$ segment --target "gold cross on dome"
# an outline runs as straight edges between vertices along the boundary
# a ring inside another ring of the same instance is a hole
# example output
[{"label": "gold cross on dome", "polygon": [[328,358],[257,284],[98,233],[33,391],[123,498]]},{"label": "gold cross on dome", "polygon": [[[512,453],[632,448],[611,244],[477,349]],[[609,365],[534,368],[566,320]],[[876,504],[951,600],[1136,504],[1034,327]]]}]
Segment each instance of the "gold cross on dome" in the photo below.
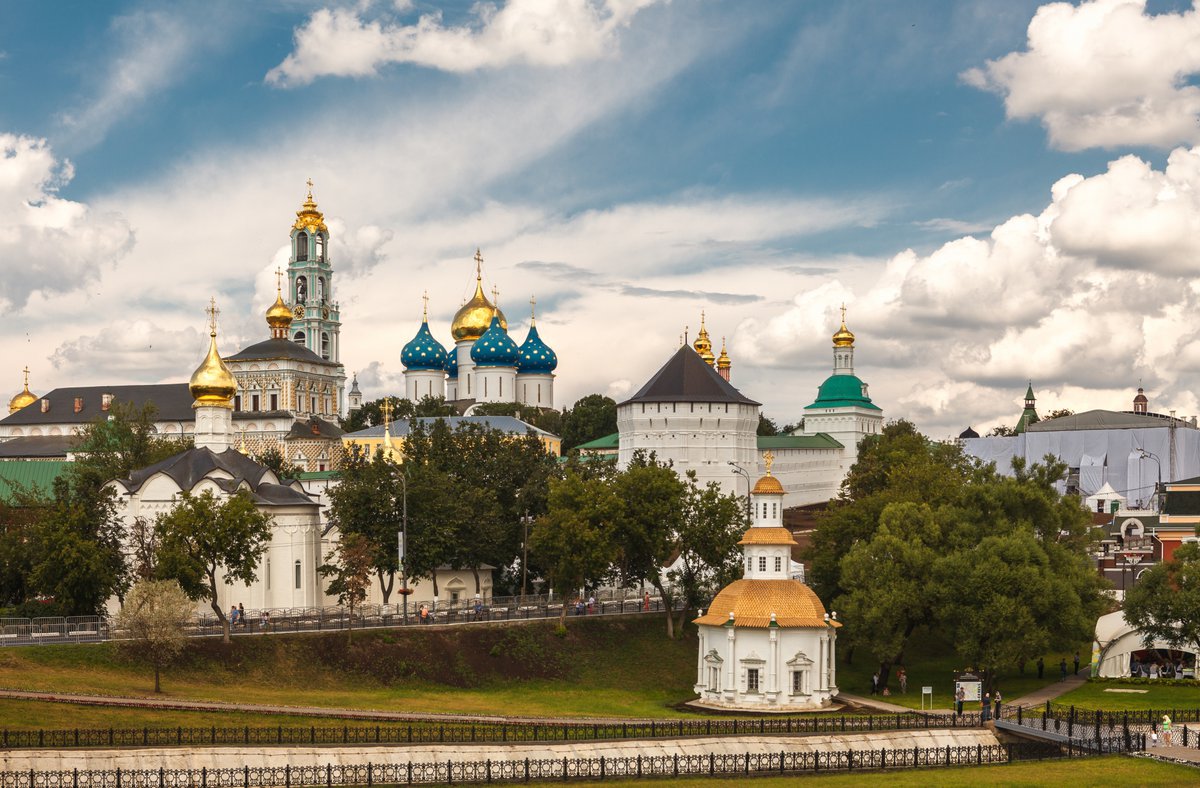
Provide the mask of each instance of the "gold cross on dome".
[{"label": "gold cross on dome", "polygon": [[385,399],[383,404],[381,407],[385,427],[389,426],[392,412],[392,405],[390,399]]},{"label": "gold cross on dome", "polygon": [[27,365],[23,368],[24,378],[24,384],[25,388],[28,388],[29,373],[30,371]]},{"label": "gold cross on dome", "polygon": [[763,454],[764,463],[767,475],[770,475],[774,459],[774,454],[769,450]]},{"label": "gold cross on dome", "polygon": [[844,325],[845,320],[846,308],[845,303],[843,302],[840,307],[841,315],[841,320]]},{"label": "gold cross on dome", "polygon": [[498,308],[498,287],[493,286],[492,290],[493,300],[493,304]]},{"label": "gold cross on dome", "polygon": [[481,269],[483,261],[481,250],[477,247],[474,259],[476,263],[477,271],[477,280],[481,279]]},{"label": "gold cross on dome", "polygon": [[428,316],[428,306],[429,298],[427,290],[425,290],[422,297],[424,302],[423,313],[423,317],[427,322]]},{"label": "gold cross on dome", "polygon": [[312,196],[313,181],[310,176],[306,181],[306,184],[308,188],[308,196],[310,200]]},{"label": "gold cross on dome", "polygon": [[277,282],[277,293],[281,292],[281,283],[283,275],[281,269],[277,267],[275,271],[276,278]]},{"label": "gold cross on dome", "polygon": [[206,311],[209,317],[210,330],[215,336],[216,326],[216,319],[220,312],[215,305],[215,297],[210,298],[210,304]]}]

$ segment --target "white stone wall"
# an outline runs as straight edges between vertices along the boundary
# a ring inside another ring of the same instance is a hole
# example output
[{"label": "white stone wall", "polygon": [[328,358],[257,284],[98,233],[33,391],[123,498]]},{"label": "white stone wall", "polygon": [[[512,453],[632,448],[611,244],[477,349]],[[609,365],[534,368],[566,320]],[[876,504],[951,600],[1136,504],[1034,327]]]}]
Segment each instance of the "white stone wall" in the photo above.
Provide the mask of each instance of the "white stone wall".
[{"label": "white stone wall", "polygon": [[[835,678],[836,632],[834,628],[759,628],[700,625],[696,684],[693,689],[705,703],[733,708],[779,707],[820,708],[828,706],[838,691]],[[754,689],[749,677],[752,670],[758,671],[758,688]]]},{"label": "white stone wall", "polygon": [[554,404],[553,392],[554,374],[532,374],[526,373],[517,375],[516,382],[518,396],[516,400],[524,404],[538,407],[553,408]]},{"label": "white stone wall", "polygon": [[404,374],[405,386],[405,398],[411,401],[416,402],[426,397],[442,397],[446,395],[445,374],[442,370],[405,370]]},{"label": "white stone wall", "polygon": [[472,397],[478,402],[484,403],[503,402],[512,402],[517,400],[515,368],[509,367],[475,366],[473,374]]}]

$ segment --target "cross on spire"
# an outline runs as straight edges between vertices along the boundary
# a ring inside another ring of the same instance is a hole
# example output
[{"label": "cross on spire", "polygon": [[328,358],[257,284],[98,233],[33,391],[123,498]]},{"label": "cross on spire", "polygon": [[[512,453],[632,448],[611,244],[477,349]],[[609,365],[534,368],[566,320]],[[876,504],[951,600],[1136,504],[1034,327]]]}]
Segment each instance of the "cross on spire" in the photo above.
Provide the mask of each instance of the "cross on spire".
[{"label": "cross on spire", "polygon": [[494,284],[492,288],[493,301],[493,305],[498,309],[498,289]]},{"label": "cross on spire", "polygon": [[844,301],[840,306],[841,316],[841,321],[844,326],[845,321],[846,307]]},{"label": "cross on spire", "polygon": [[477,271],[477,280],[481,280],[481,269],[483,261],[481,250],[477,247],[474,259],[476,263]]},{"label": "cross on spire", "polygon": [[312,196],[313,181],[310,176],[306,181],[306,184],[308,188],[308,199],[311,200]]},{"label": "cross on spire", "polygon": [[766,471],[766,475],[771,475],[771,472],[774,459],[774,455],[772,451],[768,450],[763,455],[764,462]]},{"label": "cross on spire", "polygon": [[277,294],[281,293],[281,287],[282,271],[278,266],[275,271],[275,274],[277,282]]},{"label": "cross on spire", "polygon": [[392,413],[392,405],[390,399],[385,399],[381,407],[382,415],[383,415],[385,430],[390,426],[390,421]]},{"label": "cross on spire", "polygon": [[536,318],[536,296],[531,296],[530,300],[531,308],[531,326],[535,324]]},{"label": "cross on spire", "polygon": [[24,378],[24,386],[27,390],[28,386],[29,374],[30,371],[27,365],[23,368]]},{"label": "cross on spire", "polygon": [[209,317],[210,335],[216,337],[216,319],[220,312],[215,303],[215,297],[210,298],[210,304],[206,311]]},{"label": "cross on spire", "polygon": [[425,290],[422,297],[424,302],[423,311],[423,320],[427,322],[428,318],[428,305],[429,299],[428,292],[429,291]]}]

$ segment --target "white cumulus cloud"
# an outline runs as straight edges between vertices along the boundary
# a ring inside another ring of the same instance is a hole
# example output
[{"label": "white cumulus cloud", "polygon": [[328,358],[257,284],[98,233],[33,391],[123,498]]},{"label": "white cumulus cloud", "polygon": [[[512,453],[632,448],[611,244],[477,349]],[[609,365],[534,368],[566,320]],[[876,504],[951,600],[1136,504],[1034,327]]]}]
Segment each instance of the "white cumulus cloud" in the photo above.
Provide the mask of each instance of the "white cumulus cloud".
[{"label": "white cumulus cloud", "polygon": [[1040,7],[1027,28],[1027,50],[1008,54],[961,75],[966,83],[1004,96],[1007,116],[1015,120],[1041,119],[1053,146],[1066,150],[1142,145],[1166,148],[1200,141],[1200,89],[1189,82],[1200,70],[1200,11],[1195,8],[1178,13],[1148,14],[1145,0],[1093,0],[1076,5],[1059,2]]},{"label": "white cumulus cloud", "polygon": [[267,72],[266,83],[282,87],[305,85],[322,76],[362,77],[375,75],[382,66],[393,63],[409,63],[450,72],[468,72],[520,63],[542,66],[557,66],[604,57],[614,50],[618,31],[629,24],[636,12],[660,0],[510,0],[500,7],[487,3],[476,4],[474,24],[446,26],[440,13],[421,15],[415,24],[408,25],[364,18],[352,8],[317,9],[295,33],[295,48],[279,65]]}]

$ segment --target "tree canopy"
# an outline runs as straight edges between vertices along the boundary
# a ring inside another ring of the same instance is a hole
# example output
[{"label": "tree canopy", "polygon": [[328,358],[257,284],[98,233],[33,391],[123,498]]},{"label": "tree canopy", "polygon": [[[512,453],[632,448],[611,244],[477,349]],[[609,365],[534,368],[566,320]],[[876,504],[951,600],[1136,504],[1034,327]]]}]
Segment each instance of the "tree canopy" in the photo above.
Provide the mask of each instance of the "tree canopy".
[{"label": "tree canopy", "polygon": [[589,394],[576,401],[574,405],[564,411],[562,422],[562,449],[564,453],[580,445],[617,432],[616,402],[609,397],[599,394]]},{"label": "tree canopy", "polygon": [[1188,542],[1175,550],[1171,560],[1154,565],[1141,574],[1135,586],[1125,593],[1124,608],[1125,619],[1133,626],[1140,630],[1147,642],[1160,639],[1178,648],[1193,648],[1200,643],[1200,544]]}]

